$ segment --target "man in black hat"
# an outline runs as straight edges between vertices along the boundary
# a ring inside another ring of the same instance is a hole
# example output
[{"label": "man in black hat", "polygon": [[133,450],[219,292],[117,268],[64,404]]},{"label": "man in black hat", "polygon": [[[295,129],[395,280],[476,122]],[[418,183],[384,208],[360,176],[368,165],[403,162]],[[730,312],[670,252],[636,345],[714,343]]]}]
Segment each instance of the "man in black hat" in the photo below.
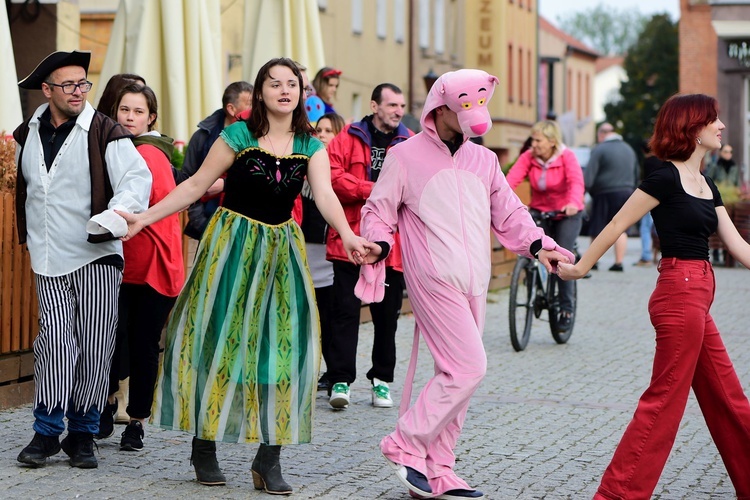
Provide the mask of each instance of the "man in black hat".
[{"label": "man in black hat", "polygon": [[[35,407],[34,438],[19,454],[18,461],[33,466],[43,466],[48,458],[63,449],[74,467],[95,468],[98,464],[93,452],[93,435],[98,432],[100,413],[106,401],[109,368],[114,349],[118,297],[124,263],[120,237],[127,233],[127,223],[113,210],[142,211],[148,207],[151,179],[148,168],[132,143],[130,134],[104,114],[98,112],[85,100],[93,84],[86,79],[91,53],[74,51],[51,53],[18,85],[22,88],[42,91],[47,99],[13,134],[19,148],[16,198],[17,224],[20,244],[26,242],[35,274],[39,309],[39,332],[34,344]],[[59,437],[65,429],[64,416],[67,420],[68,435],[60,442]]]}]

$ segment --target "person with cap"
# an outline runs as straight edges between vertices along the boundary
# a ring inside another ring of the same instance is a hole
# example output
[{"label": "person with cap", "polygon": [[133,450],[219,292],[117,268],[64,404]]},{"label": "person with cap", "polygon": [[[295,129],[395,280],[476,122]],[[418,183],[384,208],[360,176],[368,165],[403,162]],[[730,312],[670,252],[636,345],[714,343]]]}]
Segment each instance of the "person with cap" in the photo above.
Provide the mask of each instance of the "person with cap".
[{"label": "person with cap", "polygon": [[[18,85],[24,89],[42,91],[47,100],[13,134],[18,144],[16,202],[19,242],[27,244],[36,281],[39,313],[39,331],[34,343],[34,438],[18,455],[17,461],[32,466],[41,466],[61,449],[69,456],[71,467],[94,468],[99,464],[93,452],[93,437],[99,430],[100,411],[104,408],[108,390],[108,373],[114,349],[118,314],[118,297],[124,265],[121,237],[127,235],[127,223],[114,209],[141,212],[147,208],[152,179],[146,164],[131,141],[132,135],[106,115],[95,110],[85,99],[93,84],[86,79],[91,52],[72,51],[51,53]],[[66,416],[68,435],[60,442],[59,437],[65,429]]]},{"label": "person with cap", "polygon": [[[479,69],[464,69],[439,76],[427,96],[421,119],[422,131],[413,138],[392,147],[386,156],[380,176],[362,210],[361,234],[376,244],[361,267],[356,289],[363,301],[382,300],[386,275],[384,258],[395,242],[396,229],[401,236],[403,268],[416,325],[413,352],[407,375],[396,429],[381,441],[380,448],[389,465],[413,496],[443,499],[480,498],[484,496],[455,473],[455,448],[463,426],[471,397],[484,377],[487,364],[482,337],[490,274],[491,231],[506,248],[529,258],[536,257],[550,271],[556,262],[573,261],[574,257],[539,228],[503,176],[496,154],[468,139],[488,133],[493,123],[487,105],[499,79]],[[434,374],[411,406],[411,387],[415,372],[420,333],[434,358]]]}]

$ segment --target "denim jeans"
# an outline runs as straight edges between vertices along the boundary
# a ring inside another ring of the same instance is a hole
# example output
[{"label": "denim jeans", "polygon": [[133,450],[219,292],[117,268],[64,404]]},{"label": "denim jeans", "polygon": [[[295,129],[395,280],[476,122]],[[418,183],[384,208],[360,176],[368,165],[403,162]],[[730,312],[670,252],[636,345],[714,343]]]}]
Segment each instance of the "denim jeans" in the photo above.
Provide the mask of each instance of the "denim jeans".
[{"label": "denim jeans", "polygon": [[69,407],[67,412],[64,415],[62,409],[59,405],[49,413],[45,404],[41,404],[33,410],[35,421],[32,428],[40,434],[46,436],[59,436],[65,431],[65,425],[63,419],[64,416],[68,418],[68,432],[95,434],[99,432],[100,411],[95,405],[90,407],[88,411],[78,410]]},{"label": "denim jeans", "polygon": [[645,261],[651,261],[652,257],[652,239],[651,232],[653,224],[653,220],[650,211],[643,216],[640,222],[639,231],[640,229],[641,247],[641,256],[640,260]]}]

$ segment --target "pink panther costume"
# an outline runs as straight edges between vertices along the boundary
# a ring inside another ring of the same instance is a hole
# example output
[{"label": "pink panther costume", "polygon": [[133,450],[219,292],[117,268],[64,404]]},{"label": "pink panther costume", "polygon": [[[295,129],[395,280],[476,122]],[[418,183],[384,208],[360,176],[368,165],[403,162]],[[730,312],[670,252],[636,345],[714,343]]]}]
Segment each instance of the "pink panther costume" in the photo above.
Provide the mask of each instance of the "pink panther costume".
[{"label": "pink panther costume", "polygon": [[[462,428],[470,399],[485,375],[486,357],[482,341],[488,283],[491,276],[491,229],[505,247],[529,258],[531,244],[540,239],[544,250],[556,250],[573,261],[573,255],[558,246],[535,225],[526,208],[508,185],[495,154],[487,148],[468,141],[468,137],[484,135],[493,124],[486,106],[499,79],[481,70],[466,69],[443,74],[430,89],[421,118],[422,132],[391,149],[386,158],[381,175],[362,211],[362,236],[371,241],[384,241],[392,246],[396,227],[401,235],[404,275],[416,323],[414,345],[396,429],[380,442],[381,451],[413,493],[429,497],[453,498],[451,490],[475,491],[454,472],[455,457],[453,452]],[[463,135],[463,142],[453,155],[436,130],[433,110],[444,105],[456,113]],[[424,338],[434,359],[435,372],[413,404],[409,406],[420,333]],[[383,260],[371,266],[362,266],[357,292],[364,301],[376,301],[382,296],[384,265]],[[406,479],[406,466],[427,476],[431,491],[415,489]]]}]

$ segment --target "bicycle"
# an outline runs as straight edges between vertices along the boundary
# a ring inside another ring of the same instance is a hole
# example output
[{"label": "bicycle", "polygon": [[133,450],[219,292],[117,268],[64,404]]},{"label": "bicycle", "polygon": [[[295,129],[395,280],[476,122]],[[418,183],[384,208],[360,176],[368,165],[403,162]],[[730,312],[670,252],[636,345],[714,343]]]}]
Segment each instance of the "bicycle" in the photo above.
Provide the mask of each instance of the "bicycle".
[{"label": "bicycle", "polygon": [[[561,314],[558,281],[555,275],[548,272],[546,268],[537,260],[519,256],[513,270],[510,289],[509,312],[510,340],[515,351],[519,352],[525,349],[530,337],[533,319],[540,318],[544,309],[548,310],[548,320],[552,336],[558,344],[563,344],[568,341],[572,333],[575,321],[577,300],[577,286],[576,281],[572,281],[572,306],[570,322],[570,327],[564,331],[559,330],[558,321]],[[561,211],[542,212],[529,210],[537,225],[544,228],[550,221],[564,216]],[[577,255],[575,247],[573,253]]]}]

